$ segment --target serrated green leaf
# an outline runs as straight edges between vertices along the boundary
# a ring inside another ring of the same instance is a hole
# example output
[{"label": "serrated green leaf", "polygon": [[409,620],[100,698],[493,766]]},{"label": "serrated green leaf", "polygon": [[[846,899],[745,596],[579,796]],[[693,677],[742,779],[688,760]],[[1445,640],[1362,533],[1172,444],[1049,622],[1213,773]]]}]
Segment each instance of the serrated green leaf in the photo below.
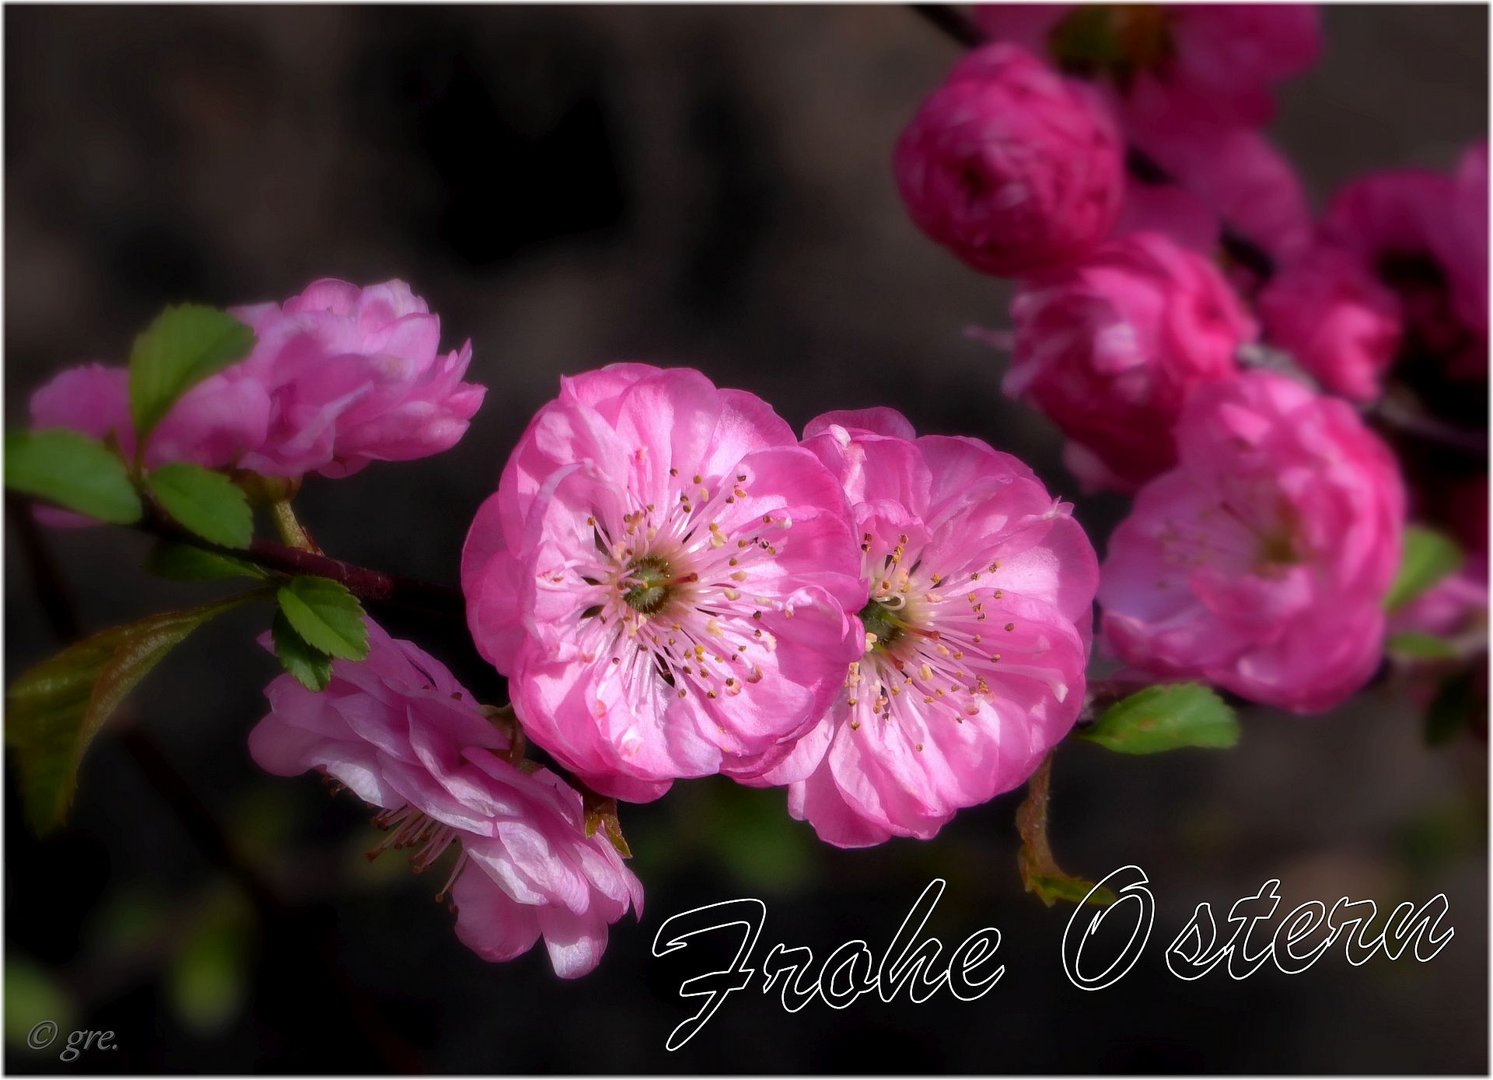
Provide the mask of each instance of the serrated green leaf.
[{"label": "serrated green leaf", "polygon": [[278,591],[279,606],[290,624],[308,644],[336,658],[361,661],[368,655],[367,630],[361,605],[355,596],[340,583],[322,577],[302,576],[293,579]]},{"label": "serrated green leaf", "polygon": [[172,463],[153,470],[146,479],[146,486],[157,501],[174,520],[198,536],[225,547],[246,548],[252,539],[253,517],[246,495],[224,475],[187,463]]},{"label": "serrated green leaf", "polygon": [[130,412],[142,452],[153,429],[188,389],[225,367],[247,356],[255,342],[254,334],[246,325],[223,311],[200,305],[189,304],[166,308],[135,340],[129,363]]},{"label": "serrated green leaf", "polygon": [[7,433],[5,440],[5,485],[9,489],[44,500],[101,521],[118,524],[134,524],[143,514],[141,501],[120,458],[101,442],[67,429],[50,429],[39,431],[26,430]]},{"label": "serrated green leaf", "polygon": [[8,689],[4,736],[18,763],[22,798],[30,822],[41,833],[63,821],[74,793],[78,768],[89,745],[130,691],[176,646],[198,627],[249,598],[241,596],[182,610],[166,612],[89,637],[23,673]]},{"label": "serrated green leaf", "polygon": [[1236,714],[1214,691],[1202,685],[1190,683],[1148,687],[1110,706],[1093,726],[1081,733],[1082,737],[1117,752],[1133,754],[1149,754],[1187,747],[1219,749],[1232,747],[1238,742],[1240,731]]},{"label": "serrated green leaf", "polygon": [[271,629],[275,653],[285,671],[310,691],[319,692],[325,689],[330,682],[332,659],[329,655],[309,644],[294,628],[281,610],[276,612]]},{"label": "serrated green leaf", "polygon": [[1386,651],[1393,656],[1415,660],[1438,660],[1455,659],[1458,655],[1456,647],[1448,641],[1422,632],[1408,631],[1389,636],[1386,645]]},{"label": "serrated green leaf", "polygon": [[1411,525],[1405,529],[1401,563],[1396,578],[1384,600],[1384,608],[1391,613],[1396,611],[1444,578],[1460,569],[1463,561],[1463,554],[1456,543],[1444,535],[1424,527]]},{"label": "serrated green leaf", "polygon": [[268,580],[273,576],[270,572],[250,562],[217,552],[170,540],[161,540],[153,546],[146,560],[146,569],[157,576],[176,581],[201,582],[245,578]]}]

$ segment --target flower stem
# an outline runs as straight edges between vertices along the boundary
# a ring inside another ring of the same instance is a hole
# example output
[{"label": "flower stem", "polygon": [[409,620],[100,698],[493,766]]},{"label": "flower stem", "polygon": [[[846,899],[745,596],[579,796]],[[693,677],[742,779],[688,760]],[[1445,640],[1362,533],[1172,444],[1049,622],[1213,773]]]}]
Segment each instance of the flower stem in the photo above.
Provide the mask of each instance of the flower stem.
[{"label": "flower stem", "polygon": [[276,499],[269,504],[270,514],[276,529],[284,544],[301,551],[320,554],[320,550],[310,535],[296,518],[290,499]]}]

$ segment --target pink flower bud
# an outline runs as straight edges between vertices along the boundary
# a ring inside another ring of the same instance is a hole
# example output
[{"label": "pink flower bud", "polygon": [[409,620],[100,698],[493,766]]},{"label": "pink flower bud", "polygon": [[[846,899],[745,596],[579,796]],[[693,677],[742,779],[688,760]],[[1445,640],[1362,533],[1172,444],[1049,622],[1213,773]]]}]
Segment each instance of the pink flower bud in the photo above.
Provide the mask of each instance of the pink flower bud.
[{"label": "pink flower bud", "polygon": [[1304,713],[1321,712],[1343,702],[1367,682],[1382,658],[1386,618],[1382,604],[1399,564],[1406,497],[1394,457],[1346,402],[1322,396],[1279,374],[1255,371],[1198,389],[1178,423],[1179,466],[1143,487],[1129,516],[1111,536],[1101,578],[1102,631],[1109,649],[1132,667],[1162,678],[1205,679],[1251,700]]},{"label": "pink flower bud", "polygon": [[1087,489],[1112,488],[1130,491],[1175,463],[1172,426],[1190,395],[1200,386],[1233,375],[1237,348],[1255,335],[1255,327],[1218,271],[1205,259],[1160,235],[1143,233],[1117,238],[1085,261],[1023,284],[1010,308],[1015,329],[1013,364],[1002,386],[1008,395],[1025,399],[1054,421],[1069,439],[1065,460]]},{"label": "pink flower bud", "polygon": [[998,276],[1014,276],[1082,257],[1108,235],[1119,213],[1124,189],[1122,142],[1103,105],[1083,87],[1063,79],[1030,54],[1010,44],[981,48],[965,58],[924,104],[898,141],[894,157],[896,179],[911,218],[926,234],[978,270]]}]

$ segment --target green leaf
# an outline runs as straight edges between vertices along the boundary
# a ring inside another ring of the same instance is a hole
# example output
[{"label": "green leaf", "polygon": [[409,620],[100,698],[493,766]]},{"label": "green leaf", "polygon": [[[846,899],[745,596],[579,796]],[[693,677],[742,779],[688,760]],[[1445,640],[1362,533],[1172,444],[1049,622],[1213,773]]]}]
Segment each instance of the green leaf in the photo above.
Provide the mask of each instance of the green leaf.
[{"label": "green leaf", "polygon": [[246,548],[252,539],[253,527],[252,513],[246,495],[224,475],[187,463],[172,463],[153,470],[147,477],[146,486],[154,497],[173,519],[193,533],[219,545],[235,548]]},{"label": "green leaf", "polygon": [[356,661],[362,661],[368,654],[367,630],[362,608],[355,596],[341,584],[326,578],[314,576],[301,576],[293,579],[278,591],[279,607],[295,631],[311,646],[334,657]]},{"label": "green leaf", "polygon": [[270,572],[252,563],[218,552],[175,541],[161,540],[152,547],[145,564],[148,571],[169,580],[193,582],[201,582],[245,578],[268,580],[273,576]]},{"label": "green leaf", "polygon": [[152,430],[186,391],[202,380],[248,355],[256,339],[249,328],[225,312],[205,306],[189,304],[166,308],[135,340],[129,363],[130,411],[142,453]]},{"label": "green leaf", "polygon": [[1092,727],[1081,733],[1084,738],[1117,752],[1133,754],[1149,754],[1187,747],[1223,749],[1235,746],[1241,731],[1234,711],[1212,690],[1198,683],[1150,686],[1110,706]]},{"label": "green leaf", "polygon": [[7,433],[5,441],[5,487],[42,499],[101,521],[118,524],[133,524],[142,517],[142,505],[123,461],[102,443],[65,428],[39,431],[26,430]]},{"label": "green leaf", "polygon": [[1463,561],[1462,552],[1456,543],[1444,535],[1423,527],[1411,525],[1405,530],[1401,563],[1397,576],[1385,598],[1384,605],[1387,611],[1394,612],[1424,592],[1443,578],[1459,570]]},{"label": "green leaf", "polygon": [[1414,660],[1439,660],[1454,659],[1459,655],[1456,647],[1448,641],[1422,632],[1408,631],[1389,636],[1386,646],[1387,653],[1397,657]]},{"label": "green leaf", "polygon": [[275,653],[285,671],[309,690],[320,693],[330,683],[332,658],[326,653],[310,645],[294,628],[281,610],[276,612],[271,629]]},{"label": "green leaf", "polygon": [[46,832],[63,821],[76,786],[77,771],[88,746],[130,691],[177,645],[204,623],[250,598],[246,595],[182,610],[161,613],[126,626],[114,628],[80,641],[22,674],[8,690],[4,735],[18,762],[21,793],[28,818],[38,832]]}]

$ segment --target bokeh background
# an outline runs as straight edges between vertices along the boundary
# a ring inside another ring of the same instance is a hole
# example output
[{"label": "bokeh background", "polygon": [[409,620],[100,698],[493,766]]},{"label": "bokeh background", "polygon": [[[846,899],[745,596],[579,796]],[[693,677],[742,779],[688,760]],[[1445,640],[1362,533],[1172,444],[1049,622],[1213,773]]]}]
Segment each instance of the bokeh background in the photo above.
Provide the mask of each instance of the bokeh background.
[{"label": "bokeh background", "polygon": [[[603,967],[579,983],[556,980],[542,953],[487,966],[455,942],[435,874],[409,875],[399,854],[364,859],[376,836],[353,799],[256,772],[244,745],[275,663],[252,644],[264,615],[245,611],[208,628],[167,661],[88,757],[71,826],[44,841],[27,831],[8,782],[5,851],[6,1069],[29,1071],[428,1071],[1485,1072],[1487,1068],[1487,744],[1473,736],[1428,749],[1415,708],[1385,685],[1318,722],[1252,711],[1238,749],[1130,759],[1085,744],[1063,748],[1054,766],[1053,843],[1067,869],[1094,877],[1133,861],[1148,871],[1160,905],[1152,947],[1123,983],[1082,994],[1062,976],[1058,947],[1069,915],[1020,891],[1012,794],[961,816],[935,841],[840,853],[785,816],[781,794],[698,781],[623,817],[649,897],[643,923],[616,926]],[[887,160],[895,135],[959,50],[904,7],[261,7],[8,7],[5,11],[5,418],[24,423],[26,396],[58,367],[87,359],[121,360],[134,333],[168,301],[229,303],[288,297],[314,276],[409,280],[442,316],[447,343],[474,339],[472,377],[492,389],[466,441],[442,457],[305,486],[302,514],[327,550],[352,561],[450,582],[468,521],[531,412],[555,391],[557,376],[623,358],[689,365],[768,398],[796,427],[825,408],[894,404],[925,431],[972,433],[1028,459],[1056,491],[1076,496],[1052,430],[998,393],[1006,359],[965,329],[1003,326],[1006,292],[924,241],[901,212]],[[1481,5],[1330,7],[1321,66],[1286,89],[1274,130],[1319,202],[1344,179],[1374,166],[1446,166],[1487,128],[1488,10]],[[792,1016],[756,992],[737,994],[686,1049],[666,1055],[666,1033],[694,1007],[674,995],[697,965],[650,959],[652,933],[670,913],[743,894],[770,907],[763,943],[810,944],[820,957],[851,936],[882,944],[932,876],[951,883],[932,927],[950,946],[985,924],[1004,931],[1005,979],[977,1004],[860,1001],[838,1014],[818,1005]],[[1447,893],[1456,939],[1430,963],[1376,961],[1353,969],[1336,950],[1305,975],[1174,980],[1160,952],[1201,899],[1226,907],[1277,876],[1288,900],[1372,897],[1383,907]],[[156,583],[140,569],[144,540],[98,528],[46,537],[78,626],[91,631],[203,595],[204,588]],[[55,631],[13,523],[6,530],[6,678],[55,649]],[[473,657],[460,628],[388,620],[444,658],[481,698],[501,700],[501,681]],[[64,1063],[15,1041],[39,1020],[117,1032],[119,1049]],[[1120,504],[1078,498],[1079,517],[1102,541]]]}]

